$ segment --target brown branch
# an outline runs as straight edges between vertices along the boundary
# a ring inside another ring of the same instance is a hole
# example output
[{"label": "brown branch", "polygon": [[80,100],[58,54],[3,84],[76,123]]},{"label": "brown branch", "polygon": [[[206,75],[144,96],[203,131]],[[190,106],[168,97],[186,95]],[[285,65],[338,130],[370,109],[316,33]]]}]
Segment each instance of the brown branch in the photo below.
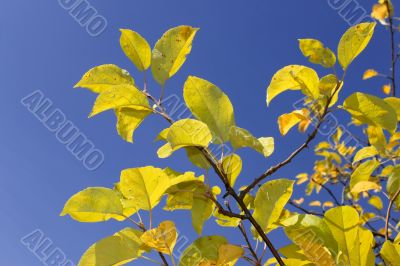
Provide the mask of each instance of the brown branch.
[{"label": "brown branch", "polygon": [[[277,171],[284,166],[288,164],[302,151],[307,148],[310,142],[316,137],[320,127],[329,111],[329,106],[334,96],[340,88],[342,81],[340,81],[337,84],[335,89],[331,96],[328,99],[321,116],[320,116],[314,130],[312,132],[308,137],[304,143],[302,144],[283,161],[271,167],[257,178],[248,186],[240,193],[240,198],[243,199],[245,195],[249,192],[267,177],[273,174]],[[342,80],[346,74],[344,72]]]},{"label": "brown branch", "polygon": [[390,199],[389,204],[387,210],[385,222],[385,239],[388,240],[389,236],[389,225],[390,215],[391,209],[395,201],[399,195],[400,193],[400,186],[392,198]]},{"label": "brown branch", "polygon": [[302,211],[307,214],[310,214],[318,216],[323,217],[323,215],[324,214],[320,213],[309,211],[306,209],[297,204],[292,201],[289,201],[289,204],[294,207]]},{"label": "brown branch", "polygon": [[213,201],[217,208],[219,213],[220,213],[226,216],[233,218],[237,218],[242,220],[246,220],[248,218],[245,215],[237,214],[231,211],[226,210],[214,197],[213,195],[209,195],[206,197]]},{"label": "brown branch", "polygon": [[331,197],[335,202],[337,206],[341,206],[343,204],[340,204],[338,200],[332,191],[325,185],[316,181],[316,180],[312,178],[312,182],[313,182],[325,189]]}]

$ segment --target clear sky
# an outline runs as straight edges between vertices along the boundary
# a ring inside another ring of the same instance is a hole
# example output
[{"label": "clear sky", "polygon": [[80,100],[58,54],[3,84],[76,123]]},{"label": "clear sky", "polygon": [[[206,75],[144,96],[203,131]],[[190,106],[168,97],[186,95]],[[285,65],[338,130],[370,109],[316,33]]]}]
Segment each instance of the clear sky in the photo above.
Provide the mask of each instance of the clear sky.
[{"label": "clear sky", "polygon": [[[335,51],[340,37],[349,25],[330,4],[331,0],[238,1],[226,0],[183,1],[171,0],[126,0],[112,1],[90,0],[90,4],[108,21],[105,30],[97,36],[92,36],[56,1],[35,0],[0,1],[0,71],[2,95],[0,101],[0,229],[0,265],[42,265],[42,261],[19,242],[21,238],[39,228],[68,258],[77,264],[81,255],[92,243],[121,229],[130,224],[113,222],[85,224],[58,215],[67,199],[75,193],[89,186],[109,186],[118,181],[120,171],[125,168],[153,165],[160,167],[169,166],[180,171],[200,171],[187,162],[182,151],[165,160],[158,159],[156,153],[160,144],[152,142],[158,132],[168,126],[161,118],[153,117],[146,120],[136,133],[134,145],[124,142],[115,131],[115,116],[110,112],[87,119],[96,95],[85,90],[71,89],[89,67],[112,62],[128,70],[140,85],[143,77],[124,55],[119,46],[119,28],[130,28],[140,33],[153,45],[164,31],[174,26],[185,24],[200,28],[191,53],[181,70],[167,85],[167,94],[181,95],[183,83],[188,75],[195,75],[211,81],[226,92],[234,105],[237,124],[249,130],[256,136],[275,136],[276,150],[273,156],[267,159],[249,149],[239,152],[244,159],[244,169],[239,179],[243,182],[253,179],[273,164],[283,159],[307,137],[294,130],[285,137],[280,137],[276,121],[278,116],[293,109],[292,104],[301,97],[297,92],[278,96],[268,109],[265,103],[266,88],[274,72],[288,64],[308,64],[299,51],[297,38],[318,38]],[[21,103],[21,98],[39,89],[52,102],[52,107],[60,110],[105,156],[104,163],[94,171],[87,170],[82,162],[76,159],[51,131]],[[380,81],[361,81],[362,72],[370,66],[383,72],[388,70],[389,52],[388,33],[379,26],[377,32],[367,50],[351,66],[341,99],[355,91],[380,94]],[[159,207],[155,213],[156,222],[168,217],[175,221],[182,234],[193,240],[197,237],[191,226],[189,212],[166,213]],[[275,174],[273,178],[294,178],[298,172],[311,172],[313,158],[310,152],[304,152],[288,167]],[[235,243],[242,243],[238,231],[218,227],[211,219],[206,225],[206,234],[222,234]],[[281,233],[271,233],[272,240],[278,247],[286,243]],[[368,13],[374,1],[361,1]],[[155,94],[159,94],[159,89],[152,81],[149,89]],[[339,112],[338,116],[347,124],[349,116]],[[327,73],[323,68],[316,67],[321,76]],[[134,265],[144,265],[135,261]]]}]

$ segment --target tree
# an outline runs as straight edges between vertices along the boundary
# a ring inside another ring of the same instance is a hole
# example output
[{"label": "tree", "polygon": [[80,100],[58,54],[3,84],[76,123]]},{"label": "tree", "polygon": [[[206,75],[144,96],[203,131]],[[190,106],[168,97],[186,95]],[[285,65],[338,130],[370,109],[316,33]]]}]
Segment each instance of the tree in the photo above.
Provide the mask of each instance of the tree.
[{"label": "tree", "polygon": [[[134,130],[150,115],[160,115],[171,125],[159,133],[155,139],[164,143],[157,152],[159,158],[171,157],[176,150],[184,149],[189,160],[206,175],[197,176],[194,172],[179,173],[169,168],[162,169],[152,166],[125,169],[121,172],[120,181],[111,188],[91,187],[77,193],[68,200],[61,214],[82,222],[100,222],[112,219],[132,222],[133,228],[128,227],[95,243],[83,254],[79,265],[120,265],[138,259],[159,263],[145,254],[153,252],[158,253],[162,264],[183,266],[212,265],[234,265],[239,259],[252,265],[372,265],[379,264],[396,265],[400,263],[400,238],[398,234],[399,220],[391,216],[392,207],[400,208],[400,168],[398,164],[400,149],[400,133],[397,128],[400,117],[400,99],[396,97],[396,64],[399,57],[395,44],[394,8],[389,0],[382,0],[373,7],[372,16],[389,29],[391,44],[391,71],[389,75],[383,75],[372,69],[365,70],[364,79],[380,76],[389,80],[391,84],[383,86],[383,92],[392,96],[383,98],[359,92],[354,93],[338,106],[338,101],[349,66],[366,47],[373,36],[376,22],[366,22],[350,27],[340,39],[336,54],[317,39],[299,39],[299,49],[310,62],[332,70],[331,74],[322,77],[312,68],[301,65],[289,65],[277,71],[268,86],[266,99],[267,105],[280,94],[288,90],[298,90],[303,96],[301,106],[293,112],[281,115],[278,120],[279,131],[285,136],[296,124],[300,132],[308,132],[307,139],[284,160],[268,169],[246,186],[239,189],[233,187],[241,172],[243,162],[237,151],[242,148],[250,148],[267,158],[274,152],[274,139],[270,137],[255,137],[247,130],[236,126],[233,107],[227,95],[213,83],[199,77],[189,76],[183,85],[183,98],[193,117],[175,121],[164,106],[165,84],[182,66],[189,54],[198,29],[188,26],[181,26],[167,30],[152,49],[141,35],[129,29],[121,29],[120,47],[138,70],[145,74],[150,67],[153,78],[160,86],[160,97],[150,94],[146,77],[142,88],[127,71],[115,65],[102,65],[89,70],[76,85],[96,93],[97,95],[90,117],[112,109],[117,117],[117,132],[125,140],[132,143]],[[243,243],[229,243],[222,235],[200,236],[183,253],[178,262],[174,260],[173,252],[178,236],[174,222],[167,219],[156,226],[152,222],[152,213],[160,203],[166,197],[165,210],[191,210],[193,229],[202,235],[204,221],[214,219],[220,226],[236,228],[243,237]],[[283,179],[266,179],[287,165],[307,148],[338,109],[350,113],[352,126],[361,128],[363,136],[359,137],[350,129],[334,125],[328,140],[318,143],[315,148],[316,159],[313,173],[299,173],[295,180]],[[283,230],[291,243],[278,249],[267,235],[274,230]],[[326,193],[333,201],[310,201],[308,207],[304,206],[304,198],[314,193]],[[303,189],[306,184],[304,197],[297,199],[292,198],[293,189]],[[221,186],[210,186],[209,173],[219,179]],[[143,221],[139,212],[149,212],[149,221]],[[264,250],[258,250],[254,242],[263,242]],[[267,248],[272,255],[270,259],[265,258]],[[340,74],[336,69],[337,60],[341,68]]]}]

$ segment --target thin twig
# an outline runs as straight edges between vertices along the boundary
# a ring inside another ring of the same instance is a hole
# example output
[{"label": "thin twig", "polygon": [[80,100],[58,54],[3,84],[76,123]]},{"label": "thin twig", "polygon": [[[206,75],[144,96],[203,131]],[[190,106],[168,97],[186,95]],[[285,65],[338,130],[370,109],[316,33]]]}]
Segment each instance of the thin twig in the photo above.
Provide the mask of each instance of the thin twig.
[{"label": "thin twig", "polygon": [[343,204],[340,204],[338,200],[332,191],[325,185],[316,181],[316,180],[312,178],[311,181],[317,184],[323,188],[325,189],[335,202],[337,206],[341,206]]},{"label": "thin twig", "polygon": [[388,240],[389,236],[389,225],[390,215],[391,209],[395,201],[399,195],[400,193],[400,186],[392,198],[390,199],[389,204],[387,210],[385,224],[385,239]]}]

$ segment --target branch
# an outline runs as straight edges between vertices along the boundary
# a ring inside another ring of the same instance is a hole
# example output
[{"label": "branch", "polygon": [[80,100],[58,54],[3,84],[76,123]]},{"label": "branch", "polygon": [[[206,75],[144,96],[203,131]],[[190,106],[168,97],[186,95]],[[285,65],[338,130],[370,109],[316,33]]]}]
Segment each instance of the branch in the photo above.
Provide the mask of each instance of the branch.
[{"label": "branch", "polygon": [[389,236],[389,225],[390,215],[391,209],[395,201],[399,195],[400,193],[400,186],[390,201],[387,210],[385,224],[385,239],[388,240]]},{"label": "branch", "polygon": [[324,214],[320,213],[309,211],[306,209],[297,204],[292,201],[289,201],[289,204],[294,207],[302,211],[307,214],[310,214],[318,216],[323,217],[323,215]]},{"label": "branch", "polygon": [[[335,89],[331,96],[328,99],[321,116],[318,121],[314,130],[308,137],[305,142],[301,145],[291,154],[283,161],[270,168],[256,179],[240,193],[240,198],[243,199],[245,195],[261,182],[267,177],[273,174],[277,171],[284,166],[288,164],[303,150],[308,147],[309,143],[316,137],[320,127],[328,113],[329,106],[334,96],[340,88],[342,81],[340,81],[337,84]],[[342,80],[346,74],[344,72]]]},{"label": "branch", "polygon": [[325,185],[316,181],[316,180],[312,178],[312,182],[313,182],[325,189],[329,194],[335,202],[337,206],[341,206],[343,204],[340,204],[338,200],[332,191]]},{"label": "branch", "polygon": [[397,55],[395,49],[394,31],[393,24],[393,17],[392,19],[393,14],[391,14],[390,9],[391,11],[389,1],[385,1],[386,6],[389,13],[389,26],[390,32],[391,52],[391,74],[390,78],[392,85],[392,96],[396,97],[396,67]]}]

